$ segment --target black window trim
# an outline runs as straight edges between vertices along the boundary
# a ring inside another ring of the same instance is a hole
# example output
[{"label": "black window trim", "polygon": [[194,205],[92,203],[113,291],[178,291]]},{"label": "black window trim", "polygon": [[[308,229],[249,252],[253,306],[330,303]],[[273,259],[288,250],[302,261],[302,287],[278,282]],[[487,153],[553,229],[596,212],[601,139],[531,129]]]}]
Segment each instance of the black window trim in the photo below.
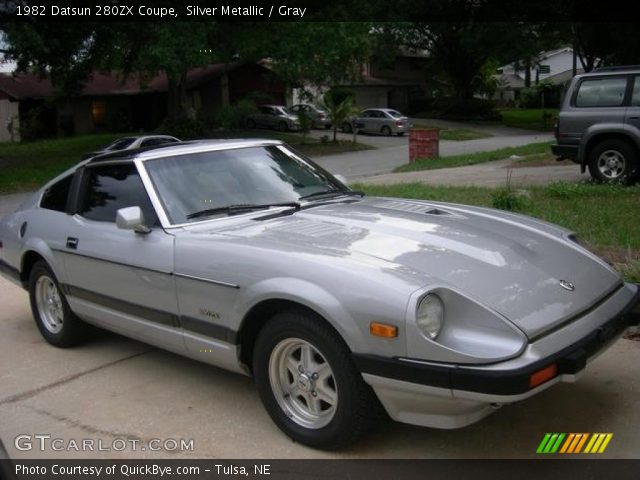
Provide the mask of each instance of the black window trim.
[{"label": "black window trim", "polygon": [[[572,94],[571,101],[571,106],[576,109],[601,108],[619,108],[628,107],[630,102],[633,80],[633,74],[612,75],[599,75],[582,78],[579,81],[576,85]],[[581,86],[585,81],[596,80],[610,79],[612,78],[623,78],[626,80],[625,93],[622,103],[620,105],[598,106],[579,106],[576,104],[577,96]]]},{"label": "black window trim", "polygon": [[[131,158],[127,159],[121,159],[96,163],[94,164],[89,163],[77,169],[71,187],[71,194],[68,198],[67,209],[67,213],[71,215],[79,215],[84,221],[97,222],[101,221],[85,217],[80,213],[80,209],[82,202],[82,197],[85,193],[87,188],[87,183],[89,179],[89,172],[91,169],[114,165],[133,165],[139,177],[149,201],[151,207],[156,218],[155,222],[147,225],[150,229],[162,228],[159,215],[147,190],[137,165]],[[100,222],[102,223],[113,223],[115,226],[115,222]]]},{"label": "black window trim", "polygon": [[67,213],[68,208],[69,204],[69,200],[72,196],[74,187],[74,178],[72,178],[67,195],[66,205],[64,210],[56,210],[47,208],[42,205],[48,193],[52,188],[68,178],[74,176],[76,172],[72,172],[52,182],[51,182],[43,192],[38,203],[38,208],[45,209],[51,211],[58,211],[62,213]]}]

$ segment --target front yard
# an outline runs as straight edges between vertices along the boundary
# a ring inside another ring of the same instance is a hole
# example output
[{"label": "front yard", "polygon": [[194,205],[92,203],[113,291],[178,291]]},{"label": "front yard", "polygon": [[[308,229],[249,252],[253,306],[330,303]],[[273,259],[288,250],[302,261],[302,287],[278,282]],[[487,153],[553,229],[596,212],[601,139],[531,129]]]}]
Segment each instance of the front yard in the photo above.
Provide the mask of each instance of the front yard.
[{"label": "front yard", "polygon": [[553,129],[554,121],[560,110],[551,108],[545,109],[533,109],[515,108],[513,109],[502,109],[499,111],[502,118],[502,123],[506,126],[533,130],[550,131]]},{"label": "front yard", "polygon": [[[520,199],[518,212],[554,223],[576,232],[581,242],[601,257],[612,263],[624,276],[627,281],[640,282],[640,227],[638,216],[640,209],[640,186],[630,187],[588,184],[556,183],[545,187],[530,187],[517,192]],[[499,189],[476,187],[453,187],[431,186],[417,184],[380,185],[358,185],[353,188],[364,190],[368,195],[411,198],[469,204],[489,207],[493,206]]]},{"label": "front yard", "polygon": [[534,160],[539,163],[542,158],[555,160],[550,149],[551,142],[540,142],[517,147],[510,147],[489,151],[435,158],[422,158],[412,163],[402,165],[396,168],[393,172],[406,172],[437,169],[464,166],[504,159],[514,155],[522,157],[518,162],[523,166],[533,166],[526,164],[527,160]]}]

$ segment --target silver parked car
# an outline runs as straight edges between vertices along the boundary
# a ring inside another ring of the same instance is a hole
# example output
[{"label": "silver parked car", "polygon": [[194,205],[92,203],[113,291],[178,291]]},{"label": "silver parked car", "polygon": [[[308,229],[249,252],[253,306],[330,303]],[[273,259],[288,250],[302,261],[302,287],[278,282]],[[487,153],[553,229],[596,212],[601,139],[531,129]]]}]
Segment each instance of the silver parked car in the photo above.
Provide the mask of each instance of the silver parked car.
[{"label": "silver parked car", "polygon": [[355,129],[361,132],[368,133],[376,133],[388,136],[394,134],[401,136],[408,132],[411,127],[410,119],[395,110],[386,108],[364,109],[358,116],[351,119],[342,125],[343,132],[350,133]]},{"label": "silver parked car", "polygon": [[83,340],[89,323],[219,367],[254,376],[263,403],[275,423],[296,441],[319,448],[338,448],[364,433],[379,405],[396,421],[439,428],[456,428],[474,423],[505,404],[528,398],[559,382],[575,380],[589,361],[618,338],[629,324],[638,321],[639,289],[579,244],[571,232],[536,219],[489,209],[445,203],[364,196],[280,142],[263,140],[201,141],[101,156],[84,161],[55,178],[0,223],[0,264],[3,274],[28,290],[35,323],[48,343],[66,348]]},{"label": "silver parked car", "polygon": [[594,180],[604,182],[620,182],[631,183],[640,180],[640,67],[612,67],[597,69],[592,72],[575,76],[572,80],[565,95],[562,107],[555,124],[555,135],[557,143],[551,146],[552,152],[561,159],[567,158],[581,165],[582,173],[587,167]]},{"label": "silver parked car", "polygon": [[332,124],[328,114],[326,111],[314,105],[306,104],[295,104],[288,110],[299,117],[301,113],[307,115],[311,120],[312,124],[312,128],[327,129],[331,128]]},{"label": "silver parked car", "polygon": [[295,130],[299,130],[300,126],[298,117],[287,110],[286,106],[276,105],[262,105],[258,107],[258,112],[248,116],[247,123],[247,127],[252,129],[257,127],[277,129],[281,131]]},{"label": "silver parked car", "polygon": [[88,153],[83,155],[83,159],[89,158],[98,155],[123,150],[154,147],[160,145],[170,143],[176,143],[182,141],[175,137],[167,135],[144,135],[140,136],[133,136],[120,138],[114,141],[100,150]]}]

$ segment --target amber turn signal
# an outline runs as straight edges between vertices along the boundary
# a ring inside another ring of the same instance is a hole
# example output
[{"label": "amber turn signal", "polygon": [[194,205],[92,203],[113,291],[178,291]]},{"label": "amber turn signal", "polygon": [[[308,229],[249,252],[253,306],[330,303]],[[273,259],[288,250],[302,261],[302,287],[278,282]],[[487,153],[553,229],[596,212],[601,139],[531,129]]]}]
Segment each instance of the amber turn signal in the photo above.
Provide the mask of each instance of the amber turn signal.
[{"label": "amber turn signal", "polygon": [[397,337],[398,333],[398,328],[395,326],[381,323],[377,322],[370,322],[370,334],[374,336],[389,338],[393,338]]},{"label": "amber turn signal", "polygon": [[529,381],[529,387],[533,388],[555,377],[558,372],[558,366],[554,363],[532,374],[531,375]]}]

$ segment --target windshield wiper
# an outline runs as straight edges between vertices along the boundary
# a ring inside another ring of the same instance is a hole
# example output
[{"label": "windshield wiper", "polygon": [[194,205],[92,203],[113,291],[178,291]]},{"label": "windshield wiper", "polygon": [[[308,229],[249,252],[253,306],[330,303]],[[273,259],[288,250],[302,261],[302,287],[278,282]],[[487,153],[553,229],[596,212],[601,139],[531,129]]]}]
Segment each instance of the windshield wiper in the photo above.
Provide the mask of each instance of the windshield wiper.
[{"label": "windshield wiper", "polygon": [[348,190],[326,190],[322,191],[316,192],[306,195],[302,196],[298,200],[304,200],[316,197],[333,196],[350,196],[357,195],[362,197],[366,194],[362,191]]},{"label": "windshield wiper", "polygon": [[300,204],[296,202],[283,202],[281,203],[259,204],[238,204],[206,209],[188,214],[185,218],[190,219],[206,216],[214,215],[218,213],[227,213],[227,215],[232,215],[254,210],[258,210],[267,209],[273,207],[290,207],[300,210]]}]

